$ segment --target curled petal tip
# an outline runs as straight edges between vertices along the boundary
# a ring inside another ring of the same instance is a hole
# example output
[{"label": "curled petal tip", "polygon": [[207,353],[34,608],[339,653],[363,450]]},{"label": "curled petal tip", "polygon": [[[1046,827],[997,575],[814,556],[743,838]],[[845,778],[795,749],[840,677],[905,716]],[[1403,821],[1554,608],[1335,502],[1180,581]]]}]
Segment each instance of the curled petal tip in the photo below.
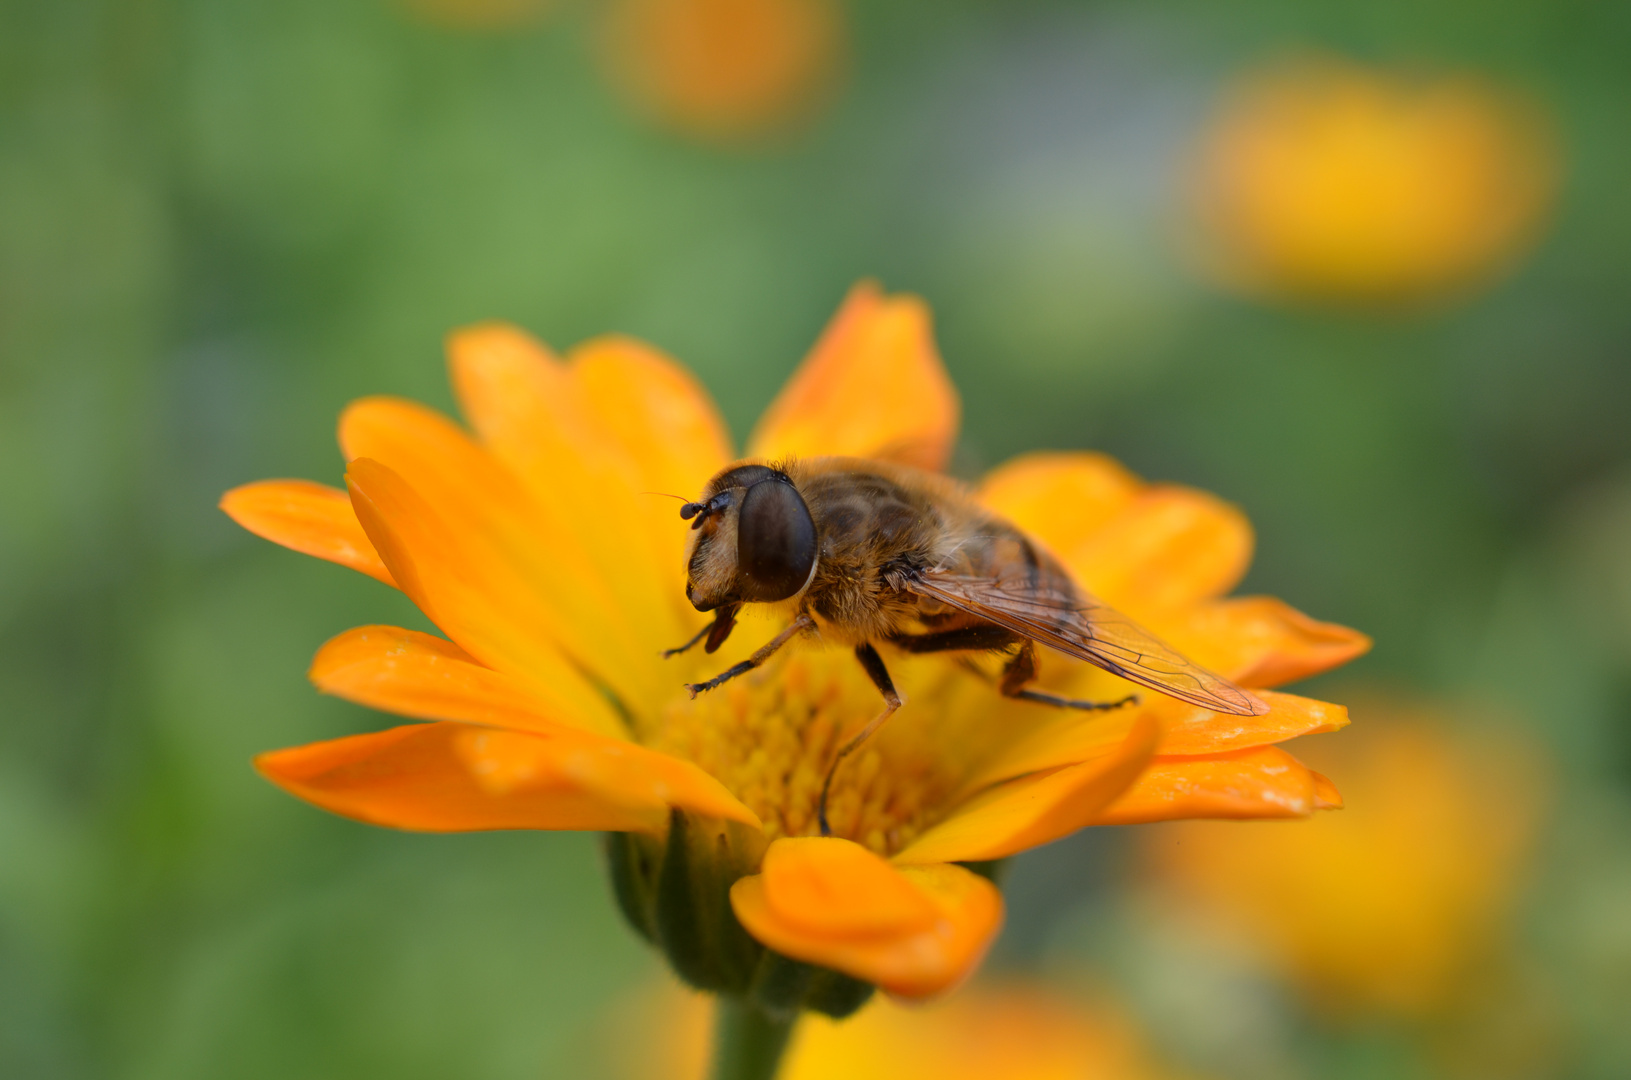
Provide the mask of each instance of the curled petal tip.
[{"label": "curled petal tip", "polygon": [[1314,787],[1313,797],[1315,810],[1336,810],[1343,809],[1345,805],[1343,797],[1332,781],[1321,773],[1311,771]]},{"label": "curled petal tip", "polygon": [[1003,922],[1001,896],[990,882],[959,866],[944,864],[898,867],[846,840],[807,838],[777,840],[767,852],[762,872],[736,881],[730,892],[732,908],[753,937],[787,956],[828,967],[876,985],[899,998],[917,999],[939,994],[958,984],[975,968]]},{"label": "curled petal tip", "polygon": [[367,574],[387,584],[396,584],[363,530],[344,491],[306,480],[270,480],[241,485],[224,493],[217,506],[244,529],[293,550],[343,565]]}]

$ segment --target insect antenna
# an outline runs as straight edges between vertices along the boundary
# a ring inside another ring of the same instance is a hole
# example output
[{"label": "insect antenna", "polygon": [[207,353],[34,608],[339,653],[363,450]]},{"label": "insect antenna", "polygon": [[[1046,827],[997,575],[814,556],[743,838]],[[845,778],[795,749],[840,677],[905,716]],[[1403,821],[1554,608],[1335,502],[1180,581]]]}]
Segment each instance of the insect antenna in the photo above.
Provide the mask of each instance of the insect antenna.
[{"label": "insect antenna", "polygon": [[[704,504],[692,502],[684,497],[675,494],[653,491],[644,491],[639,494],[652,495],[673,498],[683,503],[680,514],[681,518],[685,520],[690,520],[706,509]],[[693,523],[693,529],[701,524],[700,519]]]}]

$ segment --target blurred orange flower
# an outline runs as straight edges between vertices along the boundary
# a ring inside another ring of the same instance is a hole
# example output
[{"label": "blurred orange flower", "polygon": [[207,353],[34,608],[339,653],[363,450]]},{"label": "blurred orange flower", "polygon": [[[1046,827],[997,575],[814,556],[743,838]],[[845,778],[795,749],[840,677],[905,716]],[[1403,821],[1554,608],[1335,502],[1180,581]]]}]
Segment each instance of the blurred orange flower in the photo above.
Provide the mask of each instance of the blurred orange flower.
[{"label": "blurred orange flower", "polygon": [[[1152,1080],[1176,1075],[1155,1063],[1132,1024],[1113,1008],[1084,1002],[1037,984],[1012,982],[968,987],[948,999],[924,1007],[882,1002],[841,1023],[813,1016],[800,1024],[778,1077],[782,1080],[903,1080],[920,1076],[944,1080]],[[703,1080],[709,1031],[705,998],[667,989],[638,1002],[627,1019],[654,1037],[641,1045],[623,1047],[621,1074],[630,1079]]]},{"label": "blurred orange flower", "polygon": [[1340,768],[1349,800],[1346,812],[1287,829],[1222,830],[1191,823],[1145,833],[1144,840],[1158,877],[1250,942],[1333,1013],[1425,1014],[1452,1000],[1500,932],[1501,922],[1518,888],[1540,809],[1541,773],[1532,748],[1493,737],[1472,741],[1454,736],[1439,720],[1413,708],[1370,706],[1364,728],[1329,746],[1313,748],[1327,767]]},{"label": "blurred orange flower", "polygon": [[758,135],[800,119],[830,90],[838,69],[845,37],[842,10],[834,0],[612,0],[602,37],[602,59],[609,78],[637,107],[679,130],[713,139],[732,139]]},{"label": "blurred orange flower", "polygon": [[[718,655],[660,659],[660,650],[691,638],[701,617],[684,599],[684,520],[656,492],[694,492],[734,456],[713,404],[684,368],[645,344],[611,336],[579,345],[564,361],[514,327],[485,324],[450,338],[451,381],[474,433],[416,402],[374,397],[351,404],[339,422],[347,491],[287,479],[248,485],[226,494],[222,508],[247,529],[294,549],[350,566],[403,590],[448,637],[381,625],[350,630],[321,647],[310,673],[320,690],[427,722],[262,755],[259,770],[291,793],[334,812],[373,823],[429,831],[526,828],[606,831],[624,911],[694,985],[736,994],[773,984],[811,995],[808,971],[778,983],[758,969],[767,956],[791,957],[912,998],[942,991],[972,971],[1001,923],[1002,901],[989,879],[959,864],[999,859],[1091,825],[1195,817],[1299,817],[1339,802],[1335,790],[1276,744],[1347,723],[1343,708],[1267,689],[1339,665],[1368,648],[1363,634],[1312,620],[1272,598],[1221,598],[1245,573],[1253,537],[1240,511],[1198,490],[1144,483],[1102,455],[1052,454],[1019,459],[989,476],[978,495],[1052,549],[1086,586],[1213,670],[1257,691],[1272,710],[1255,718],[1214,714],[1157,694],[1109,715],[1052,710],[1001,698],[980,675],[942,657],[901,658],[898,679],[910,704],[837,778],[828,807],[835,837],[812,837],[822,777],[841,738],[877,714],[877,692],[847,652],[787,650],[759,672],[694,701],[682,685],[746,656],[756,635],[739,633]],[[754,458],[841,454],[943,465],[956,434],[959,406],[934,344],[924,303],[857,286],[747,444]],[[1128,686],[1097,668],[1048,656],[1041,678],[1061,693],[1107,701]]]},{"label": "blurred orange flower", "polygon": [[1216,280],[1244,292],[1341,301],[1395,301],[1433,297],[1487,280],[1532,244],[1555,194],[1558,169],[1548,130],[1533,107],[1472,77],[1412,79],[1328,58],[1289,61],[1249,74],[1231,89],[1202,137],[1190,185],[1201,234],[1196,244],[1203,265]]}]

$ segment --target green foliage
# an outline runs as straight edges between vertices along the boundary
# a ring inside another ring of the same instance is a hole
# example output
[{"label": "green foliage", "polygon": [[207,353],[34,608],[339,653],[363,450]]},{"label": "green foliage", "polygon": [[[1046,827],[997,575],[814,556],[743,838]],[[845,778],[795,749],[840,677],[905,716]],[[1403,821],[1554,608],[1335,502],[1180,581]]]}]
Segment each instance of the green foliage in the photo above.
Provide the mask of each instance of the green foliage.
[{"label": "green foliage", "polygon": [[[1377,637],[1355,677],[1503,703],[1559,760],[1545,886],[1525,911],[1526,961],[1563,994],[1557,1050],[1534,1075],[1608,1077],[1631,1072],[1624,1025],[1631,973],[1631,527],[1631,304],[1631,21],[1617,4],[1290,4],[853,3],[850,83],[830,113],[796,138],[734,149],[696,146],[624,113],[589,59],[592,4],[529,30],[483,35],[428,26],[386,0],[6,0],[0,27],[0,1075],[38,1077],[534,1077],[575,1051],[575,1033],[652,962],[618,917],[590,838],[523,834],[442,838],[393,834],[325,817],[256,778],[254,752],[379,726],[377,715],[315,695],[302,670],[322,639],[361,622],[424,623],[389,589],[248,537],[213,508],[227,486],[272,475],[338,480],[331,422],[350,397],[389,391],[449,405],[438,343],[453,325],[510,318],[560,346],[610,330],[645,336],[694,367],[742,436],[855,277],[926,295],[966,403],[965,472],[1036,446],[1106,448],[1144,475],[1207,486],[1246,507],[1260,535],[1249,586]],[[1410,315],[1292,312],[1217,298],[1188,281],[1166,235],[1174,155],[1217,77],[1288,43],[1322,43],[1369,58],[1475,66],[1529,88],[1557,112],[1570,170],[1551,236],[1521,269],[1478,298]],[[1418,1041],[1289,1035],[1286,1053],[1330,1077],[1422,1075]],[[1015,940],[1038,941],[1084,899],[1019,862],[1010,886]],[[1195,1064],[1214,1075],[1250,1075],[1250,1064],[1218,1057]]]}]

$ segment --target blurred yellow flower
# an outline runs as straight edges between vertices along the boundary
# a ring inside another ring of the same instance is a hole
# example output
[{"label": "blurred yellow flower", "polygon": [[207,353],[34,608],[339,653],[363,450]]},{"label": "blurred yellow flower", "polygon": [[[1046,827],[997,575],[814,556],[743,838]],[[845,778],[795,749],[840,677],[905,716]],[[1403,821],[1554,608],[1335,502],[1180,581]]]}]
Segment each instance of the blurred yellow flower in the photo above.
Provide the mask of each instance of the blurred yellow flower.
[{"label": "blurred yellow flower", "polygon": [[678,130],[711,139],[729,140],[759,135],[803,118],[833,85],[845,41],[843,14],[835,0],[612,0],[601,41],[602,60],[609,78],[637,107]]},{"label": "blurred yellow flower", "polygon": [[1188,183],[1200,232],[1193,246],[1211,277],[1242,292],[1336,301],[1383,302],[1431,298],[1485,281],[1513,262],[1534,240],[1554,197],[1558,170],[1547,128],[1533,107],[1472,77],[1413,79],[1332,59],[1302,59],[1254,71],[1232,87],[1204,133]]},{"label": "blurred yellow flower", "polygon": [[1343,775],[1347,809],[1291,828],[1220,829],[1187,822],[1143,834],[1156,877],[1244,940],[1281,972],[1306,988],[1321,1007],[1334,1014],[1424,1015],[1452,1002],[1502,933],[1502,921],[1518,889],[1539,815],[1543,777],[1533,749],[1494,736],[1469,741],[1418,709],[1368,706],[1365,725],[1309,755]]},{"label": "blurred yellow flower", "polygon": [[[796,1032],[778,1077],[782,1080],[993,1080],[1154,1080],[1177,1075],[1156,1063],[1129,1019],[1107,1005],[1088,1003],[1035,983],[999,982],[965,988],[948,999],[925,1006],[880,1001],[849,1020],[809,1017]],[[709,1033],[707,999],[669,987],[633,1003],[618,1029],[653,1032],[644,1044],[617,1049],[621,1075],[630,1080],[703,1080]]]}]

